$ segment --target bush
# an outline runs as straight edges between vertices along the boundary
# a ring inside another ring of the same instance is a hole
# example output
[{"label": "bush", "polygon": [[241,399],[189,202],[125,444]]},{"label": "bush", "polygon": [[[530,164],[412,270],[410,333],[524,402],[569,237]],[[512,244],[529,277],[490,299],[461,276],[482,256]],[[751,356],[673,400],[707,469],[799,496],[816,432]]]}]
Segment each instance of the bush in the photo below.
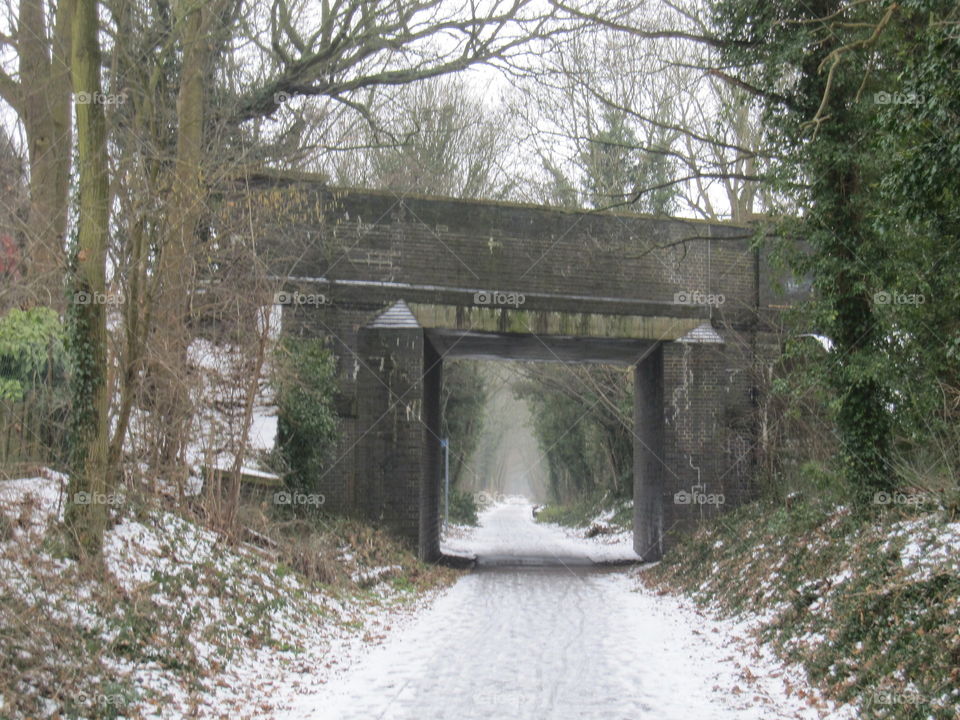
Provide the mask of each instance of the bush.
[{"label": "bush", "polygon": [[464,492],[456,489],[451,489],[449,501],[449,521],[456,524],[475,526],[478,524],[478,514],[479,508],[473,493]]},{"label": "bush", "polygon": [[287,486],[292,490],[307,493],[314,492],[339,438],[338,420],[334,407],[336,384],[334,356],[319,339],[286,338],[278,345],[273,380],[278,410],[277,450],[275,458],[276,469],[284,473]]},{"label": "bush", "polygon": [[576,528],[584,528],[593,524],[598,515],[613,510],[612,516],[603,524],[622,530],[632,530],[633,514],[633,505],[632,500],[613,497],[612,493],[595,491],[569,503],[557,504],[549,504],[536,512],[536,522],[551,523]]},{"label": "bush", "polygon": [[69,403],[68,373],[69,363],[64,344],[64,330],[57,312],[48,307],[35,307],[28,310],[12,309],[0,318],[0,428],[3,441],[0,445],[0,462],[41,461],[55,466],[66,459],[66,426]]}]

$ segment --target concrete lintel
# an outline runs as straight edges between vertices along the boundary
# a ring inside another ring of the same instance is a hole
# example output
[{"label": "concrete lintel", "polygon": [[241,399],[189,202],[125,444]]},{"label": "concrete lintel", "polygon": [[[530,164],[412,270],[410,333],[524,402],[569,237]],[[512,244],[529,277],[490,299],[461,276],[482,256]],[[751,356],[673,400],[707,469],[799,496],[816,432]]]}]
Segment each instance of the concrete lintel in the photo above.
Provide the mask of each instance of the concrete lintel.
[{"label": "concrete lintel", "polygon": [[322,290],[329,300],[336,304],[375,304],[402,297],[410,304],[448,306],[464,309],[489,310],[512,309],[509,305],[497,304],[498,297],[520,298],[522,311],[545,312],[554,311],[578,315],[595,314],[615,316],[653,316],[677,318],[700,318],[700,323],[709,316],[709,307],[664,300],[607,296],[536,292],[523,288],[474,288],[391,281],[382,281],[303,276],[277,276],[287,288],[310,287]]},{"label": "concrete lintel", "polygon": [[533,334],[539,337],[553,336],[575,336],[585,338],[623,339],[665,341],[676,340],[703,323],[703,318],[683,318],[660,316],[557,312],[505,307],[496,308],[476,307],[468,308],[442,304],[411,304],[411,310],[422,327],[522,334]]},{"label": "concrete lintel", "polygon": [[562,336],[540,336],[532,334],[506,333],[448,329],[426,329],[425,336],[441,357],[447,359],[460,358],[560,362],[592,362],[629,365],[639,361],[655,342],[643,339],[597,338]]}]

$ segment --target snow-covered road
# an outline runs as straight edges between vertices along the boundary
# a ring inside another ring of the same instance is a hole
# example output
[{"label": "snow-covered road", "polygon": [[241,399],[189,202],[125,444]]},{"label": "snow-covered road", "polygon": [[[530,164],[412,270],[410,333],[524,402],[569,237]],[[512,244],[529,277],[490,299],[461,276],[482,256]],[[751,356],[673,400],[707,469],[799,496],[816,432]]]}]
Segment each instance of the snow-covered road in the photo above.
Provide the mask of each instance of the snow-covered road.
[{"label": "snow-covered road", "polygon": [[425,613],[342,676],[302,697],[281,717],[317,720],[565,720],[569,719],[638,720],[698,720],[812,718],[821,716],[798,698],[786,698],[778,670],[755,659],[747,663],[729,626],[716,624],[673,599],[636,591],[637,581],[630,570],[592,567],[599,545],[570,537],[560,528],[533,523],[529,505],[508,504],[488,510],[472,540],[481,567],[461,579]]},{"label": "snow-covered road", "polygon": [[532,507],[528,502],[515,501],[498,505],[483,513],[481,517],[481,526],[465,537],[447,538],[442,547],[446,554],[475,556],[480,567],[505,566],[590,566],[597,564],[640,560],[632,548],[632,537],[629,533],[613,536],[601,536],[591,542],[553,526],[539,524],[533,521]]}]

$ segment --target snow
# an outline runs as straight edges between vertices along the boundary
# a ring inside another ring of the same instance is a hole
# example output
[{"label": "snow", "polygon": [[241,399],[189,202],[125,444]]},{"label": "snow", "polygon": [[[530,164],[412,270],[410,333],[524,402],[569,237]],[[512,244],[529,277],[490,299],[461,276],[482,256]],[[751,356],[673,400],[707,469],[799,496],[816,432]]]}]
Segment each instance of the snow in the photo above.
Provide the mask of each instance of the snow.
[{"label": "snow", "polygon": [[820,703],[801,678],[758,649],[745,626],[710,619],[686,601],[638,589],[634,570],[593,567],[591,557],[608,557],[597,544],[574,538],[560,527],[534,524],[528,504],[501,504],[483,513],[481,528],[444,543],[446,548],[478,555],[478,570],[464,577],[411,624],[388,639],[347,674],[302,697],[277,717],[283,720],[401,720],[419,718],[459,720],[509,718],[516,720],[655,717],[662,720],[717,719],[853,718]]},{"label": "snow", "polygon": [[[287,575],[281,579],[257,569],[251,558],[217,549],[217,535],[165,512],[150,526],[129,519],[110,530],[105,542],[105,558],[109,570],[129,593],[160,575],[172,576],[180,572],[189,573],[206,564],[217,566],[225,583],[236,586],[236,593],[254,603],[286,594],[302,596],[303,602],[279,604],[271,613],[271,645],[245,648],[234,661],[222,665],[218,646],[204,641],[201,632],[191,639],[202,666],[222,670],[202,698],[201,717],[220,717],[226,714],[239,717],[269,717],[274,705],[286,696],[295,697],[304,685],[321,683],[338,668],[364,652],[384,636],[384,629],[399,623],[414,609],[399,607],[389,601],[389,593],[380,592],[381,603],[361,607],[315,592],[305,591],[295,577]],[[200,583],[186,600],[184,609],[204,614],[202,626],[228,628],[227,608]],[[371,587],[402,567],[394,565],[354,571],[355,580]],[[304,601],[323,609],[327,623],[303,614]],[[163,717],[180,717],[181,710],[175,706],[159,713]],[[231,631],[241,633],[247,628],[241,618]],[[168,599],[154,596],[154,601],[163,603]],[[143,669],[137,669],[137,675],[143,678]]]},{"label": "snow", "polygon": [[277,410],[275,406],[267,406],[258,403],[253,409],[249,438],[251,447],[260,450],[271,450],[275,445],[277,430]]},{"label": "snow", "polygon": [[[277,434],[277,409],[271,385],[267,380],[271,374],[270,353],[266,356],[255,388],[250,388],[250,355],[236,345],[218,344],[203,338],[195,338],[187,348],[188,359],[196,377],[190,388],[192,402],[197,411],[193,423],[187,434],[188,440],[184,453],[192,472],[183,491],[189,496],[199,495],[203,484],[202,466],[232,469],[238,453],[243,450],[241,461],[245,474],[253,475],[262,468],[257,467],[260,456],[274,448]],[[135,407],[132,411],[125,449],[132,456],[141,455],[148,450],[158,429],[149,411]],[[265,329],[272,341],[276,340],[280,315],[278,307],[271,307],[268,318],[257,315],[258,330],[262,330],[264,319],[270,323]],[[249,392],[254,392],[249,427],[244,435],[244,414]],[[180,489],[159,480],[159,488],[171,495],[179,495]],[[273,480],[277,477],[268,473],[266,479]]]},{"label": "snow", "polygon": [[[254,553],[224,542],[219,535],[168,511],[144,508],[136,517],[123,517],[104,534],[104,567],[122,596],[135,602],[133,613],[156,624],[156,634],[138,640],[149,645],[137,660],[105,652],[98,673],[132,685],[138,692],[131,717],[180,718],[271,718],[276,704],[292,700],[338,673],[414,615],[434,594],[416,595],[387,586],[383,581],[402,567],[393,565],[368,569],[352,561],[365,588],[364,593],[328,592],[304,585],[291,572],[283,573]],[[0,594],[12,595],[58,621],[81,628],[112,646],[129,606],[100,604],[98,582],[77,574],[75,561],[54,557],[39,548],[50,521],[61,509],[65,477],[44,471],[44,476],[0,482],[0,510],[15,521],[10,541],[0,543]],[[92,714],[115,701],[108,692],[80,693],[73,696],[92,706]],[[171,656],[187,659],[199,673],[199,684],[168,662]],[[63,711],[58,702],[41,696],[37,700],[50,706],[50,716]],[[76,679],[79,684],[96,681],[94,673]],[[46,653],[59,653],[66,648],[48,646]],[[75,663],[84,650],[72,648]]]},{"label": "snow", "polygon": [[[280,483],[282,480],[281,476],[271,472],[263,471],[247,465],[241,465],[240,470],[241,474],[253,478],[257,478],[266,481]],[[223,460],[215,462],[211,469],[227,473],[233,472],[233,465],[227,465]]]},{"label": "snow", "polygon": [[[451,531],[443,542],[444,551],[475,556],[478,568],[446,591],[429,594],[412,603],[398,602],[398,593],[383,581],[401,569],[394,565],[356,569],[353,580],[367,587],[364,602],[307,588],[291,574],[279,575],[252,552],[222,543],[218,535],[161,509],[122,519],[105,536],[104,563],[122,592],[173,612],[197,616],[188,639],[204,678],[201,688],[188,688],[176,671],[157,663],[108,656],[104,662],[114,677],[131,679],[141,693],[137,711],[150,717],[249,718],[296,720],[507,718],[511,720],[656,717],[665,720],[695,718],[761,720],[853,719],[853,710],[822,701],[796,666],[785,666],[755,638],[756,616],[720,621],[685,599],[644,590],[637,576],[645,567],[612,567],[613,562],[636,561],[628,533],[585,538],[582,531],[534,522],[530,503],[516,497],[483,511],[480,528]],[[5,558],[1,574],[13,582],[3,588],[105,637],[114,632],[91,604],[93,587],[75,584],[57,595],[55,583],[72,562],[29,550],[33,569]],[[43,476],[0,483],[0,508],[12,518],[26,518],[26,528],[39,529],[59,512],[65,477],[44,471]],[[904,565],[925,573],[925,561],[948,562],[960,534],[958,523],[937,527],[917,521],[901,526]],[[269,604],[270,643],[251,642],[241,639],[264,618],[246,614],[246,606]],[[837,586],[850,578],[846,569],[828,581]],[[170,594],[164,589],[172,579],[182,592]],[[354,553],[341,547],[340,558],[349,562]]]},{"label": "snow", "polygon": [[[65,502],[64,495],[66,488],[66,476],[43,467],[39,476],[9,480],[0,482],[0,512],[13,519],[20,517],[29,518],[30,527],[25,529],[29,532],[42,531],[52,518],[62,519]],[[23,516],[23,508],[29,508],[30,512]]]},{"label": "snow", "polygon": [[523,498],[517,497],[491,507],[480,514],[480,528],[474,533],[445,538],[440,547],[445,554],[477,557],[480,564],[527,563],[550,564],[595,564],[640,561],[632,546],[632,532],[621,533],[584,538],[583,532],[551,524],[533,522],[533,506]]},{"label": "snow", "polygon": [[213,559],[211,551],[217,540],[216,534],[201,529],[167,512],[158,517],[155,527],[130,520],[124,520],[106,533],[104,540],[104,558],[107,569],[128,592],[149,581],[158,573],[171,574],[180,569],[194,566]]},{"label": "snow", "polygon": [[926,515],[916,519],[896,523],[883,547],[883,552],[888,552],[896,544],[902,542],[903,546],[900,552],[901,563],[910,581],[928,580],[937,574],[960,574],[960,522],[940,523],[935,515]]},{"label": "snow", "polygon": [[387,578],[397,572],[401,571],[402,567],[398,565],[391,565],[375,567],[365,570],[358,570],[351,574],[352,581],[362,586],[366,586]]},{"label": "snow", "polygon": [[[261,375],[256,388],[251,410],[250,425],[244,439],[242,425],[249,384],[249,358],[241,349],[231,345],[218,345],[201,337],[190,342],[188,353],[190,364],[196,371],[197,380],[190,389],[197,412],[185,451],[186,460],[196,474],[190,478],[186,494],[197,495],[202,487],[200,466],[232,468],[239,448],[244,447],[243,463],[246,472],[252,472],[259,455],[274,448],[277,430],[277,409],[270,384],[264,380],[270,375],[269,355],[260,371]],[[130,418],[130,431],[127,438],[126,450],[132,455],[142,454],[156,431],[149,411],[135,407]],[[178,494],[178,488],[164,487],[171,494]],[[272,314],[270,323],[278,321]],[[273,333],[275,327],[271,324],[269,332]]]},{"label": "snow", "polygon": [[799,337],[810,337],[817,341],[825,351],[830,352],[834,346],[832,339],[826,336],[812,333],[799,334]]}]

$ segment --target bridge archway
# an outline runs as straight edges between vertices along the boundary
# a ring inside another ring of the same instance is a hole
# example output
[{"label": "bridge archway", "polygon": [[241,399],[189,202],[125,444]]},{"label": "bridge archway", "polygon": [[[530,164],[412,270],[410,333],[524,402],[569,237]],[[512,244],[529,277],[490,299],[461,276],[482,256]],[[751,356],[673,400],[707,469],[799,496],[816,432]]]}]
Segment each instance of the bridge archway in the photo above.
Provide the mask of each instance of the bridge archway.
[{"label": "bridge archway", "polygon": [[[703,475],[704,464],[710,465],[710,438],[725,388],[703,374],[724,357],[722,337],[706,323],[670,342],[639,338],[582,337],[422,326],[408,305],[400,300],[359,332],[360,369],[358,378],[360,442],[360,496],[364,498],[366,512],[415,544],[423,560],[440,558],[440,512],[442,469],[440,438],[440,403],[444,361],[455,359],[624,364],[634,368],[634,550],[645,560],[659,559],[676,530],[720,508],[699,502],[677,502],[678,493],[719,494],[719,488],[710,488]],[[698,476],[693,481],[679,462],[684,457]]]}]

